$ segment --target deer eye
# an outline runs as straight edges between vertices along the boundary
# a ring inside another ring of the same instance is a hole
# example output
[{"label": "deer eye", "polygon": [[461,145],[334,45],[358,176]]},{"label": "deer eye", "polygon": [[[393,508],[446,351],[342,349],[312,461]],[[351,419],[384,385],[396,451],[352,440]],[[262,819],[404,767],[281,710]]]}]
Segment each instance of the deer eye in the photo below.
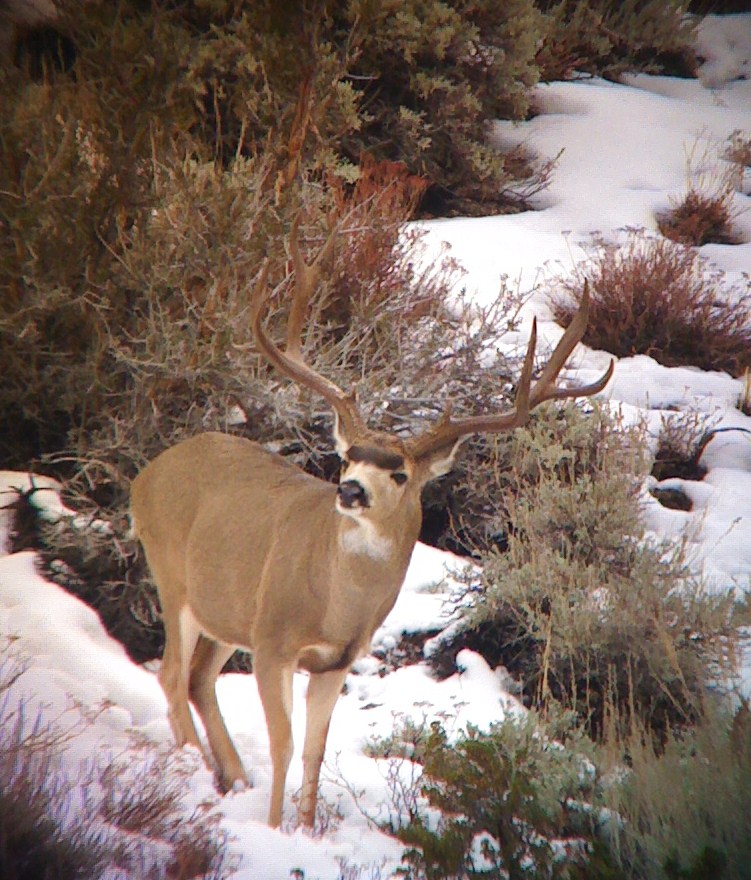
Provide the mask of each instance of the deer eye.
[{"label": "deer eye", "polygon": [[399,486],[404,485],[407,481],[408,478],[406,474],[402,472],[395,472],[390,475],[392,480]]}]

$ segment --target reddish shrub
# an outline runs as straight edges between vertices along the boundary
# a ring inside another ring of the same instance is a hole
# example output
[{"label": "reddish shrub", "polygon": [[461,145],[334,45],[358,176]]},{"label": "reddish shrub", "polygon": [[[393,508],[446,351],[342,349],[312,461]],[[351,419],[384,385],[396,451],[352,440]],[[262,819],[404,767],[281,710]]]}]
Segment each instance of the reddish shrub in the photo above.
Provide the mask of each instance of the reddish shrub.
[{"label": "reddish shrub", "polygon": [[732,205],[732,191],[728,189],[720,193],[704,193],[691,189],[682,201],[673,205],[670,209],[657,217],[658,228],[663,235],[672,240],[686,245],[701,246],[708,243],[731,244],[738,244],[741,240],[734,228],[735,212]]},{"label": "reddish shrub", "polygon": [[586,274],[589,280],[591,299],[589,323],[583,339],[586,344],[622,357],[646,353],[665,366],[691,365],[708,370],[723,370],[738,376],[751,364],[751,282],[743,289],[721,292],[719,276],[709,273],[703,260],[691,249],[665,239],[653,238],[634,232],[623,246],[601,243],[589,264],[572,278],[557,281],[551,300],[556,319],[565,325],[570,321],[582,294]]}]

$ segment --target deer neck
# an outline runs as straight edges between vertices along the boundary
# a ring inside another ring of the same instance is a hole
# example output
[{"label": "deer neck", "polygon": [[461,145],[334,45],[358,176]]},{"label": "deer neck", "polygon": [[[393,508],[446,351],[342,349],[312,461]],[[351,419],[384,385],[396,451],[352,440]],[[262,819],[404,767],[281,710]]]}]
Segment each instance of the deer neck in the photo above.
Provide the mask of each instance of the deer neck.
[{"label": "deer neck", "polygon": [[420,518],[418,510],[417,517],[412,517],[405,523],[400,517],[397,523],[379,523],[364,517],[354,518],[341,516],[337,537],[339,550],[356,566],[391,566],[397,569],[406,568],[413,548],[419,534]]}]

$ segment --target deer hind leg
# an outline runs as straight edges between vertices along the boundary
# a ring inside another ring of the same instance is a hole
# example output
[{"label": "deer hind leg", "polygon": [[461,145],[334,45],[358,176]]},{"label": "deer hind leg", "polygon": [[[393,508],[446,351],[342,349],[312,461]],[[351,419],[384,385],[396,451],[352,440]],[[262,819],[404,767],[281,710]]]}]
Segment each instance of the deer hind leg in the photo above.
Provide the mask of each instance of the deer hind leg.
[{"label": "deer hind leg", "polygon": [[203,722],[210,747],[216,761],[220,786],[225,791],[250,786],[240,758],[230,737],[218,706],[216,695],[216,680],[224,665],[235,650],[232,646],[224,645],[202,635],[195,650],[190,671],[189,694]]},{"label": "deer hind leg", "polygon": [[297,662],[281,660],[274,656],[273,647],[267,650],[260,647],[254,652],[254,670],[265,715],[269,737],[273,772],[272,777],[272,786],[268,822],[273,827],[278,827],[281,823],[285,783],[287,772],[293,749],[291,725],[292,699],[292,681]]},{"label": "deer hind leg", "polygon": [[314,826],[319,779],[331,717],[349,668],[310,675],[307,693],[306,731],[303,752],[303,781],[300,805],[300,817],[303,825],[310,827]]},{"label": "deer hind leg", "polygon": [[200,748],[200,743],[189,705],[188,684],[191,659],[200,635],[195,619],[186,605],[178,610],[163,607],[163,615],[165,630],[165,645],[161,667],[158,676],[161,685],[167,699],[170,724],[178,748],[188,743]]}]

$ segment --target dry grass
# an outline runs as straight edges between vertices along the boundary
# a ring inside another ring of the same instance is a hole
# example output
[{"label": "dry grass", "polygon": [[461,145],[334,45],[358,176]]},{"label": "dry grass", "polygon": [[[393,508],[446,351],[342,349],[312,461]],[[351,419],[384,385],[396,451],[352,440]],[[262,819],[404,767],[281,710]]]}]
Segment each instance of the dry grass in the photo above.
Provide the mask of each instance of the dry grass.
[{"label": "dry grass", "polygon": [[665,239],[652,238],[640,232],[632,232],[623,246],[599,242],[593,255],[576,276],[552,282],[551,301],[556,320],[565,325],[569,322],[580,301],[587,275],[591,294],[590,316],[583,342],[594,348],[606,350],[619,357],[647,354],[665,366],[693,366],[708,370],[723,370],[735,376],[741,375],[751,363],[751,280],[744,286],[723,292],[720,277],[709,273],[706,265],[694,250]]},{"label": "dry grass", "polygon": [[739,244],[743,240],[735,228],[734,222],[737,216],[737,212],[733,205],[734,192],[730,188],[713,194],[692,189],[681,200],[673,203],[670,209],[657,217],[658,228],[662,234],[673,241],[690,246],[700,246],[711,243],[722,244]]},{"label": "dry grass", "polygon": [[751,714],[745,701],[734,711],[707,703],[695,728],[670,738],[657,750],[647,732],[635,726],[625,735],[613,734],[597,757],[602,773],[604,802],[620,819],[609,824],[610,847],[628,876],[654,880],[693,878],[697,880],[744,880],[748,879],[749,853],[748,819],[751,814]]},{"label": "dry grass", "polygon": [[751,168],[751,136],[741,131],[737,130],[731,134],[725,154],[727,160],[743,169]]},{"label": "dry grass", "polygon": [[184,798],[191,768],[171,756],[136,755],[98,767],[93,765],[82,776],[71,777],[61,756],[65,747],[90,719],[82,718],[75,730],[63,730],[58,724],[44,720],[42,711],[31,712],[25,703],[19,703],[13,689],[27,668],[7,644],[4,663],[0,665],[0,723],[3,733],[0,745],[0,877],[7,880],[88,880],[114,871],[151,880],[219,880],[233,870],[226,852],[226,835],[218,826],[219,818],[212,804],[204,804],[192,813],[185,812]]},{"label": "dry grass", "polygon": [[738,409],[746,415],[751,415],[751,370],[747,367],[744,372],[743,377],[743,389],[739,397],[738,404]]}]

